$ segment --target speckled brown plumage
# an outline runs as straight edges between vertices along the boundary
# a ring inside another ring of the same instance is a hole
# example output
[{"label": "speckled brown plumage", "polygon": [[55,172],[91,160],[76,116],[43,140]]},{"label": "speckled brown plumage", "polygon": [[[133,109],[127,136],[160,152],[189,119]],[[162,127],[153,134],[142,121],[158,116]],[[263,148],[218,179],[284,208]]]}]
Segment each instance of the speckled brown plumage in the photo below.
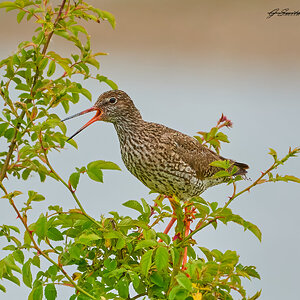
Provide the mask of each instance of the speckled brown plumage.
[{"label": "speckled brown plumage", "polygon": [[[211,162],[225,159],[202,145],[195,139],[182,133],[162,125],[145,121],[142,118],[138,110],[128,95],[121,90],[104,92],[98,99],[93,108],[83,113],[93,110],[98,110],[97,114],[90,123],[99,120],[113,123],[117,132],[120,144],[121,154],[125,165],[129,171],[150,189],[161,194],[171,196],[175,195],[182,200],[186,200],[193,196],[197,196],[211,186],[224,182],[226,179],[213,177],[213,175],[221,169],[210,165]],[[239,169],[236,175],[245,175],[248,165],[232,161]]]}]

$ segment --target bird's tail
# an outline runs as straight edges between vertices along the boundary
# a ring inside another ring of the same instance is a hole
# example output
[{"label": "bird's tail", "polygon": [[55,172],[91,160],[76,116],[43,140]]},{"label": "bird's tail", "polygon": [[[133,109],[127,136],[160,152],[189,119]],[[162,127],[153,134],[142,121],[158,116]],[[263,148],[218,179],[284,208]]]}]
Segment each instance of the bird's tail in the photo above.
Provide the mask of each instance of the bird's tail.
[{"label": "bird's tail", "polygon": [[234,174],[237,175],[246,175],[247,173],[247,169],[249,169],[249,166],[247,164],[238,162],[234,162],[234,165],[238,167],[240,169]]}]

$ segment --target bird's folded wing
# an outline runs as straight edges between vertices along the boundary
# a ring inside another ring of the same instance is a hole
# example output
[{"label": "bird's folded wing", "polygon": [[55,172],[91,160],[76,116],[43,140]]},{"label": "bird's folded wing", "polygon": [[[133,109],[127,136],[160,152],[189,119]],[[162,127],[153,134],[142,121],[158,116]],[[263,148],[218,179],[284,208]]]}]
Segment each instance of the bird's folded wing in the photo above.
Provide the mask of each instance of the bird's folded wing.
[{"label": "bird's folded wing", "polygon": [[196,176],[200,179],[204,179],[212,176],[216,173],[222,169],[215,167],[210,165],[211,162],[219,160],[224,160],[224,158],[220,156],[206,147],[201,144],[195,139],[191,137],[176,131],[175,131],[170,134],[170,132],[162,136],[163,139],[167,139],[169,146],[169,151],[177,153],[181,160],[187,164],[196,172]]}]

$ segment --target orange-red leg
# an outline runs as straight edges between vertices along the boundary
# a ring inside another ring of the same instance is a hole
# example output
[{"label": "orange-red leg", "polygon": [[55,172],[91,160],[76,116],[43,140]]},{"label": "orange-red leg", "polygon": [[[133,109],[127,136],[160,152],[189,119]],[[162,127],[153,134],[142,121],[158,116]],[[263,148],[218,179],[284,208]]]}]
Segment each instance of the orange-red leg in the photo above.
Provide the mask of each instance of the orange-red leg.
[{"label": "orange-red leg", "polygon": [[[170,230],[174,224],[177,218],[176,217],[175,213],[173,213],[173,215],[169,223],[165,229],[164,232],[164,234],[168,234]],[[174,212],[175,212],[175,209],[173,205],[172,201],[174,201],[172,197],[170,196],[165,196],[165,198],[168,198],[172,207]],[[159,239],[159,242],[162,242],[162,239]]]},{"label": "orange-red leg", "polygon": [[[185,265],[187,262],[187,249],[188,251],[187,247],[185,247],[184,252],[183,258],[182,269],[185,269]],[[185,232],[185,236],[183,237],[185,237],[189,234],[190,228],[190,223],[192,223],[188,220],[186,224]]]},{"label": "orange-red leg", "polygon": [[[193,215],[194,209],[190,210],[190,207],[186,207],[185,210],[185,231],[184,238],[189,235],[190,231],[191,220],[192,220],[194,216]],[[186,247],[185,246],[183,258],[182,269],[185,270],[185,266],[187,262],[187,252],[188,248]]]}]

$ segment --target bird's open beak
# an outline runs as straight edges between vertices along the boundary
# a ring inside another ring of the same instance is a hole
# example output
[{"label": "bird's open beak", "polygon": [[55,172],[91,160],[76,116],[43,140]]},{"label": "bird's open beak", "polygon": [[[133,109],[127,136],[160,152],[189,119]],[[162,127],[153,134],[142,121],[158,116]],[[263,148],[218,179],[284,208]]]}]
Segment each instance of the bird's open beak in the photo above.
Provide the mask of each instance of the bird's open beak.
[{"label": "bird's open beak", "polygon": [[94,111],[96,111],[96,115],[91,119],[83,126],[71,136],[68,140],[72,139],[74,137],[84,129],[96,121],[99,121],[101,118],[102,113],[103,115],[103,111],[98,108],[94,107],[93,107],[73,115],[62,120],[61,121],[63,122],[72,118],[88,113]]}]

